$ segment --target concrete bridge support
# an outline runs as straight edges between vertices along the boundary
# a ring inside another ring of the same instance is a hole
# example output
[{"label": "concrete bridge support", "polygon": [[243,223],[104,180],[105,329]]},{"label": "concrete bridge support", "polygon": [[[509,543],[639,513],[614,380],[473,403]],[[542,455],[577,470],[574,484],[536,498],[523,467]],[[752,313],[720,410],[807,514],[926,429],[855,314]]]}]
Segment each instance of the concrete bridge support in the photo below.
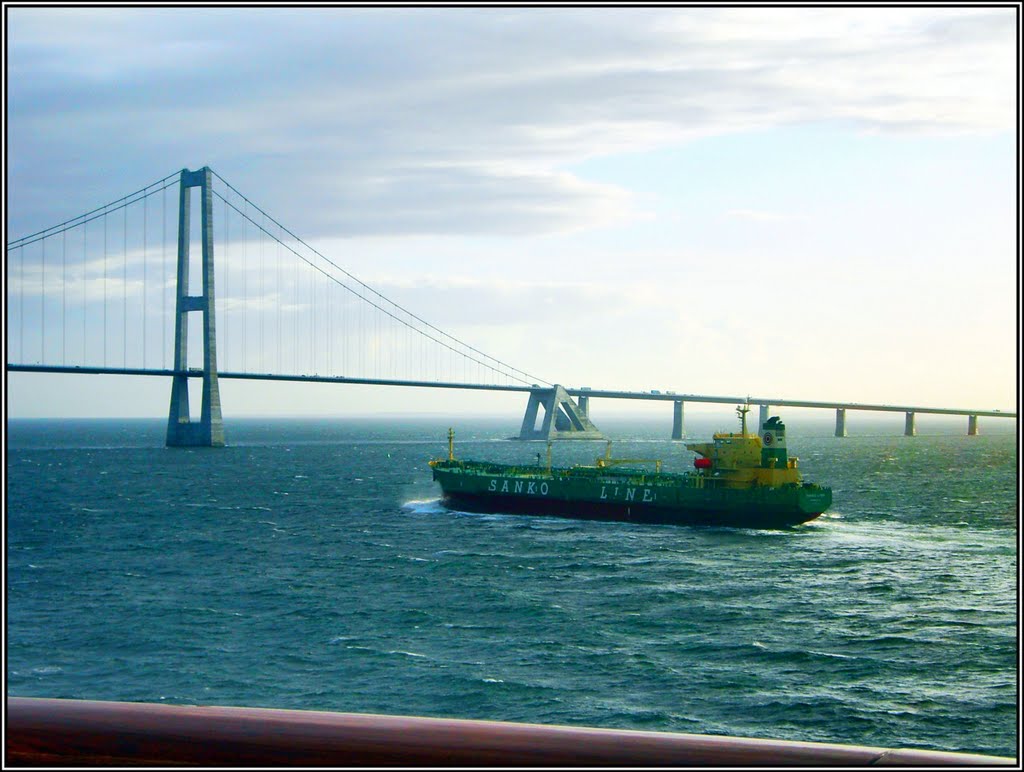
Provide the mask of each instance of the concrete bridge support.
[{"label": "concrete bridge support", "polygon": [[577,399],[577,403],[579,409],[583,415],[589,417],[589,397],[584,395],[580,395]]},{"label": "concrete bridge support", "polygon": [[759,418],[757,428],[758,433],[761,428],[768,419],[771,407],[769,404],[761,404],[759,407]]},{"label": "concrete bridge support", "polygon": [[677,400],[673,402],[673,419],[672,440],[681,440],[685,437],[684,418],[684,404],[682,400]]},{"label": "concrete bridge support", "polygon": [[916,413],[912,412],[907,412],[906,415],[904,436],[916,436],[916,424],[915,426]]},{"label": "concrete bridge support", "polygon": [[968,436],[978,436],[978,415],[970,415],[968,418]]},{"label": "concrete bridge support", "polygon": [[[210,169],[206,167],[196,172],[182,170],[180,184],[177,282],[175,320],[174,370],[179,374],[173,376],[166,445],[178,447],[220,447],[225,445],[216,363],[216,356],[212,194]],[[191,422],[188,389],[188,315],[191,311],[202,313],[203,351],[201,414],[198,423]],[[190,189],[199,186],[201,198],[201,259],[202,289],[200,295],[189,295],[190,227]]]},{"label": "concrete bridge support", "polygon": [[[550,389],[532,390],[518,439],[525,440],[585,439],[607,439],[590,421],[586,414],[569,396],[563,387],[556,384]],[[542,426],[538,431],[536,425],[539,409],[542,405],[545,411]]]},{"label": "concrete bridge support", "polygon": [[846,422],[846,408],[837,408],[836,414],[835,437],[847,437]]}]

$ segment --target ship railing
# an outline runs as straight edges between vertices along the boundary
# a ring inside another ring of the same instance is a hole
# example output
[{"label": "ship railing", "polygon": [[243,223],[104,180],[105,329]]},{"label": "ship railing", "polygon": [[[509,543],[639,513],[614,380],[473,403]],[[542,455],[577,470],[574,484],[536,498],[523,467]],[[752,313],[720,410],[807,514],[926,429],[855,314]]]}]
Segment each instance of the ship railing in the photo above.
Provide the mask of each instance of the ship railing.
[{"label": "ship railing", "polygon": [[440,467],[452,472],[473,475],[497,475],[530,479],[550,478],[569,479],[583,477],[595,477],[614,476],[621,484],[641,486],[682,484],[691,487],[706,489],[717,489],[726,487],[726,481],[712,476],[665,472],[651,475],[649,471],[577,465],[564,469],[549,469],[545,466],[529,465],[513,465],[483,462],[473,462],[471,466],[460,460],[451,461],[445,460],[438,463]]},{"label": "ship railing", "polygon": [[338,767],[605,767],[912,766],[1015,766],[1015,759],[944,752],[687,734],[467,720],[257,708],[126,703],[7,697],[5,766],[125,766]]}]

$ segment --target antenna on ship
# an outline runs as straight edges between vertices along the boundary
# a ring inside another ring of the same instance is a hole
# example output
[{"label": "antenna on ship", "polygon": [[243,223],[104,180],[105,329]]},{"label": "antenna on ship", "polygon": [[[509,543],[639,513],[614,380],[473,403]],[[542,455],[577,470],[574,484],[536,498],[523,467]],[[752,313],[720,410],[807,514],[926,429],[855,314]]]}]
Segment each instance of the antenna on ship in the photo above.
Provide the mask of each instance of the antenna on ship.
[{"label": "antenna on ship", "polygon": [[454,460],[453,448],[454,432],[451,426],[448,431],[448,460],[450,461]]},{"label": "antenna on ship", "polygon": [[746,414],[750,411],[749,404],[745,404],[741,406],[737,406],[736,410],[741,420],[741,432],[743,436],[747,436],[746,419]]}]

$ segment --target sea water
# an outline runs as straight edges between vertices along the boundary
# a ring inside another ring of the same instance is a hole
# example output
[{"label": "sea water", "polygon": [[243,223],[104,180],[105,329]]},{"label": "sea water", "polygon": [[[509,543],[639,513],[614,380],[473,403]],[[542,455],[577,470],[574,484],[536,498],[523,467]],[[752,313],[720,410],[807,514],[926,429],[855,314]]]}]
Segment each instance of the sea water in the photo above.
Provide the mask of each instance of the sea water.
[{"label": "sea water", "polygon": [[[644,525],[449,511],[441,505],[426,461],[447,454],[447,419],[228,420],[228,448],[165,449],[163,421],[8,421],[7,471],[7,686],[9,695],[185,704],[252,706],[485,719],[932,749],[1013,756],[1017,753],[1018,657],[1018,470],[1016,423],[983,420],[981,436],[965,437],[966,419],[904,438],[901,423],[858,420],[858,434],[837,440],[828,424],[789,425],[789,454],[799,456],[805,477],[834,488],[833,509],[812,523],[782,531]],[[517,427],[506,420],[463,419],[455,422],[457,456],[503,462],[536,463],[546,445],[507,440]],[[669,424],[633,422],[602,425],[616,439],[615,456],[664,459],[671,472],[690,467],[694,455],[667,439]],[[592,463],[604,443],[556,443],[555,464]],[[687,418],[690,437],[707,439],[715,425]]]}]

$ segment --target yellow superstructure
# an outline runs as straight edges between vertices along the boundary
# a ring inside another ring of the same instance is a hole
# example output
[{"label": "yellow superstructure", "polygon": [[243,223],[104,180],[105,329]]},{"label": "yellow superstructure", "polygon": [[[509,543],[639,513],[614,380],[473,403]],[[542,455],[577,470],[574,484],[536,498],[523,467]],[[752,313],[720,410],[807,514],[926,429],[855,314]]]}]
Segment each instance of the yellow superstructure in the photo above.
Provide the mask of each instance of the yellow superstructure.
[{"label": "yellow superstructure", "polygon": [[741,433],[718,432],[713,435],[713,443],[686,443],[686,447],[710,462],[705,464],[695,464],[702,474],[719,479],[726,487],[745,488],[759,486],[778,487],[788,484],[799,484],[801,479],[798,469],[798,458],[786,456],[785,427],[777,417],[770,418],[756,435],[746,431],[746,413],[750,411],[748,405],[736,408],[741,420]]}]

